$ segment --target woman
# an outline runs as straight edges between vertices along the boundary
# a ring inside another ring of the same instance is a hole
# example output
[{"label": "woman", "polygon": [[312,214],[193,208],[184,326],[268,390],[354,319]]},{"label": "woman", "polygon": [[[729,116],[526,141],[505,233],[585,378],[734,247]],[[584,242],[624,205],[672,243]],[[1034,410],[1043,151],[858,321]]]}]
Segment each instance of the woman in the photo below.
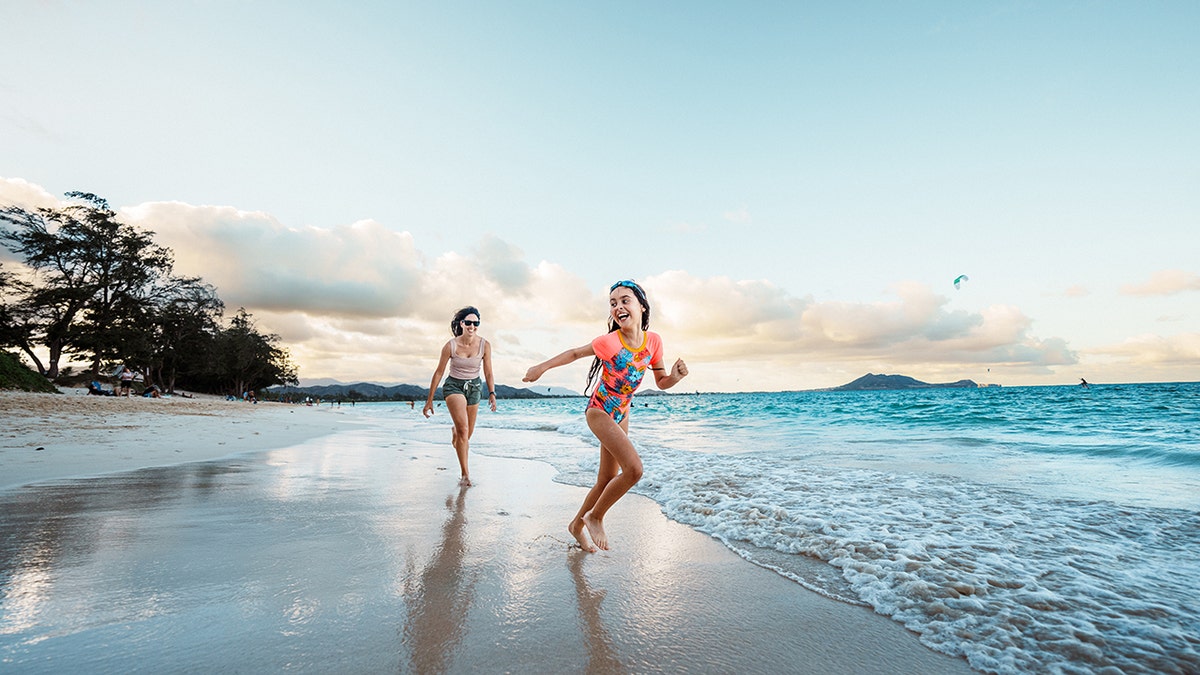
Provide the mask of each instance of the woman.
[{"label": "woman", "polygon": [[441,351],[439,363],[433,375],[423,415],[427,418],[434,413],[434,395],[448,362],[451,369],[442,388],[445,402],[453,423],[452,444],[456,451],[461,471],[460,486],[471,487],[468,468],[469,441],[472,436],[482,392],[481,372],[488,386],[489,407],[493,412],[497,409],[491,361],[491,345],[477,333],[481,316],[476,308],[467,306],[457,311],[449,325],[454,339],[447,342]]}]

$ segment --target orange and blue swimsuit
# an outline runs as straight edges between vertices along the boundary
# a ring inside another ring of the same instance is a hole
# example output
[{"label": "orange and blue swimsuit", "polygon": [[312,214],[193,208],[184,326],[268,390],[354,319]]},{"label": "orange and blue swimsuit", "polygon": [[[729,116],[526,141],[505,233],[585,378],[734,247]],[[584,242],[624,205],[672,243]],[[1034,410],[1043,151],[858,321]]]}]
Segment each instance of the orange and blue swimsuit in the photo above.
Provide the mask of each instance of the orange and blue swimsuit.
[{"label": "orange and blue swimsuit", "polygon": [[632,397],[652,363],[660,362],[662,358],[662,340],[658,334],[646,331],[641,345],[635,348],[625,344],[620,331],[614,331],[592,340],[592,349],[603,365],[599,382],[588,403],[587,408],[601,408],[618,423],[622,422],[628,414]]}]

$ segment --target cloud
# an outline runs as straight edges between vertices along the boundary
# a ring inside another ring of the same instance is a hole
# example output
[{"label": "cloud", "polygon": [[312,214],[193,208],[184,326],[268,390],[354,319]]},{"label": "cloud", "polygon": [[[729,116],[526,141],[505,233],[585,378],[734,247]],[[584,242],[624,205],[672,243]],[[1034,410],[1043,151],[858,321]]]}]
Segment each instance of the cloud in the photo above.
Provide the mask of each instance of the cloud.
[{"label": "cloud", "polygon": [[1065,290],[1064,295],[1070,298],[1080,298],[1085,297],[1091,294],[1091,291],[1085,287],[1080,285],[1073,285]]},{"label": "cloud", "polygon": [[702,279],[677,271],[646,279],[652,304],[662,301],[655,322],[696,359],[716,363],[775,361],[777,368],[786,369],[816,361],[877,364],[887,369],[947,369],[975,364],[1016,366],[1047,373],[1050,366],[1076,363],[1077,355],[1059,338],[1041,339],[1029,334],[1032,321],[1013,306],[994,306],[977,313],[946,309],[949,299],[933,292],[928,286],[912,282],[897,284],[891,293],[896,299],[872,303],[818,302],[810,297],[797,298],[766,281],[738,281],[721,277]]},{"label": "cloud", "polygon": [[696,234],[706,232],[708,229],[707,225],[701,224],[697,224],[684,221],[678,221],[667,226],[666,230],[675,234]]},{"label": "cloud", "polygon": [[744,225],[749,224],[753,221],[746,205],[738,209],[729,211],[723,213],[723,218],[727,221],[735,224]]},{"label": "cloud", "polygon": [[[153,202],[121,209],[122,218],[155,234],[156,241],[175,250],[177,273],[200,276],[215,286],[228,308],[246,307],[262,330],[279,334],[305,378],[332,377],[347,381],[427,383],[442,345],[450,336],[448,321],[456,309],[467,304],[480,308],[484,335],[494,343],[497,380],[516,385],[527,367],[566,349],[584,345],[604,330],[607,314],[607,288],[593,288],[578,274],[553,261],[528,262],[522,249],[493,234],[463,245],[462,250],[428,256],[409,233],[369,219],[327,228],[287,226],[267,213],[175,202]],[[710,390],[811,388],[843,383],[866,372],[898,372],[924,379],[957,379],[993,366],[1005,366],[1010,373],[1045,374],[1079,359],[1062,338],[1033,336],[1031,319],[1014,306],[998,305],[971,312],[950,308],[949,298],[918,282],[897,282],[883,299],[873,302],[819,301],[810,295],[796,295],[766,279],[736,279],[724,276],[698,277],[680,269],[644,278],[653,308],[652,328],[665,336],[669,357],[686,356],[693,374],[685,387]],[[0,194],[19,193],[24,202],[56,205],[57,200],[28,182],[0,181]],[[555,371],[542,382],[581,388],[586,362]]]},{"label": "cloud", "polygon": [[0,206],[16,205],[29,210],[40,208],[57,208],[64,203],[40,186],[19,178],[6,178],[0,177]]},{"label": "cloud", "polygon": [[132,224],[155,232],[157,241],[173,249],[179,273],[202,276],[215,286],[228,306],[245,306],[276,312],[296,311],[342,317],[383,317],[410,314],[422,292],[423,261],[409,233],[394,231],[370,219],[328,229],[287,227],[266,213],[242,211],[231,207],[197,206],[176,202],[156,202],[123,209],[122,216]]},{"label": "cloud", "polygon": [[1165,369],[1168,379],[1178,379],[1180,370],[1185,368],[1195,371],[1200,362],[1200,333],[1186,333],[1170,336],[1147,334],[1131,337],[1119,344],[1092,350],[1096,354],[1114,358],[1141,368]]},{"label": "cloud", "polygon": [[1125,295],[1146,296],[1161,296],[1177,294],[1182,292],[1200,290],[1200,275],[1176,269],[1159,270],[1151,275],[1149,280],[1140,284],[1131,284],[1122,286],[1121,291]]},{"label": "cloud", "polygon": [[482,270],[487,278],[508,292],[523,294],[527,292],[531,277],[530,270],[523,260],[523,252],[518,248],[491,234],[485,236],[478,249],[477,257],[484,263]]}]

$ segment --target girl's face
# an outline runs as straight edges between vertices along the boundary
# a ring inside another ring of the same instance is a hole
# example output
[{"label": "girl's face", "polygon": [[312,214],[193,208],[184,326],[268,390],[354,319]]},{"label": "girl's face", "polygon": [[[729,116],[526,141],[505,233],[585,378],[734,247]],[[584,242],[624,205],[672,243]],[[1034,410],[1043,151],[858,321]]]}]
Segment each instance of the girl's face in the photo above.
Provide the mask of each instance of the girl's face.
[{"label": "girl's face", "polygon": [[644,311],[633,290],[622,286],[613,290],[610,294],[610,315],[621,330],[641,328],[642,316]]},{"label": "girl's face", "polygon": [[467,315],[460,321],[460,325],[462,328],[462,332],[464,335],[471,336],[475,334],[478,328],[480,321],[478,315],[472,313]]}]

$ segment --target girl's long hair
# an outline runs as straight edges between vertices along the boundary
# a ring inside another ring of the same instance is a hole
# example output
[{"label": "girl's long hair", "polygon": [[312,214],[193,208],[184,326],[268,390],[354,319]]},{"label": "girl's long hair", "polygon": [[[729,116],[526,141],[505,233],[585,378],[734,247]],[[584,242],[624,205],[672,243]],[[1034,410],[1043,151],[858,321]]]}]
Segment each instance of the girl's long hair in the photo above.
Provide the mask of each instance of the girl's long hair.
[{"label": "girl's long hair", "polygon": [[[631,289],[643,310],[641,325],[643,331],[648,330],[651,313],[651,307],[645,292],[636,282],[629,280],[625,280],[615,283],[610,289],[610,294],[619,287],[625,287]],[[585,396],[590,396],[593,385],[598,386],[599,382],[598,376],[602,368],[602,363],[599,358],[595,357],[589,371],[584,393]],[[609,325],[609,333],[619,330],[618,323],[610,318]]]},{"label": "girl's long hair", "polygon": [[474,314],[481,319],[481,315],[475,307],[467,306],[460,309],[455,313],[453,318],[450,323],[450,331],[456,338],[462,334],[461,321],[470,314]]}]

